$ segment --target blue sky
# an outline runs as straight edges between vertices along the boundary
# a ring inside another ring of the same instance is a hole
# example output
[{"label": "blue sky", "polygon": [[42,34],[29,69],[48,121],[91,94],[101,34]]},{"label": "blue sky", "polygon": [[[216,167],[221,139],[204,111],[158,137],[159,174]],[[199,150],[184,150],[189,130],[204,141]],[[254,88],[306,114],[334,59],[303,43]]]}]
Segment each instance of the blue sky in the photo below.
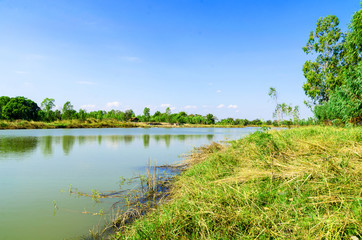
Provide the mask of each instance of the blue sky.
[{"label": "blue sky", "polygon": [[75,109],[84,108],[88,110],[133,109],[137,114],[141,114],[145,106],[151,107],[151,114],[157,110],[163,111],[170,106],[173,112],[183,111],[203,114],[212,113],[221,118],[271,119],[274,105],[267,95],[270,86],[275,87],[279,93],[279,101],[300,106],[302,119],[312,115],[302,102],[307,99],[301,86],[305,81],[302,71],[303,64],[309,57],[303,53],[302,48],[307,42],[310,31],[314,30],[318,17],[333,15],[339,16],[341,29],[345,30],[354,12],[360,10],[360,2],[356,0],[308,0],[298,1],[212,0],[208,1],[184,0],[150,0],[146,1],[130,0],[39,1],[35,0],[23,1],[0,0],[0,96],[25,96],[40,104],[45,97],[54,98],[58,107],[70,100]]}]

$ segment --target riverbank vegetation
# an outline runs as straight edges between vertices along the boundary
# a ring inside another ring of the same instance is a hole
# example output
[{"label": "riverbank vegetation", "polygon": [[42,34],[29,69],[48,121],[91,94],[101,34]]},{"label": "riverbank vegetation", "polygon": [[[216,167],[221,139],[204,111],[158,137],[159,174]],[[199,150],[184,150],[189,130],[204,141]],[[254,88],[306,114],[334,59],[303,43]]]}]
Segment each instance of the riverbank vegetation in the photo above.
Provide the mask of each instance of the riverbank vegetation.
[{"label": "riverbank vegetation", "polygon": [[[269,126],[314,125],[318,122],[311,118],[307,120],[299,119],[299,113],[298,109],[294,109],[292,118],[288,119],[269,120],[253,119],[255,120],[229,118],[218,120],[214,115],[210,113],[205,116],[198,114],[188,114],[185,112],[172,113],[169,107],[163,113],[156,111],[152,116],[149,108],[145,107],[142,115],[137,115],[130,109],[125,111],[115,110],[106,111],[102,110],[88,112],[82,109],[77,112],[69,101],[64,104],[62,111],[53,109],[55,105],[55,100],[47,98],[41,103],[41,108],[33,101],[24,97],[17,97],[11,98],[3,95],[0,99],[0,129],[22,129],[65,128],[89,128],[122,127],[143,127],[147,126],[160,127],[180,126],[191,127],[202,127],[209,126],[213,127],[224,126],[235,127],[254,126],[271,125]],[[283,108],[283,114],[288,115],[288,108]]]},{"label": "riverbank vegetation", "polygon": [[303,67],[303,71],[307,81],[304,83],[303,88],[306,94],[312,100],[309,104],[315,115],[318,120],[325,121],[360,124],[362,123],[362,23],[362,9],[353,15],[348,31],[343,33],[339,27],[339,19],[332,15],[318,19],[316,29],[310,33],[309,39],[306,45],[303,49],[307,54],[315,54],[312,60],[306,61]]},{"label": "riverbank vegetation", "polygon": [[362,128],[342,128],[313,126],[281,131],[259,131],[243,139],[233,141],[227,146],[215,144],[197,149],[187,161],[189,168],[175,179],[169,199],[145,216],[126,226],[113,237],[117,239],[253,239],[257,238],[310,239],[352,239],[353,235],[357,239],[362,237]]}]

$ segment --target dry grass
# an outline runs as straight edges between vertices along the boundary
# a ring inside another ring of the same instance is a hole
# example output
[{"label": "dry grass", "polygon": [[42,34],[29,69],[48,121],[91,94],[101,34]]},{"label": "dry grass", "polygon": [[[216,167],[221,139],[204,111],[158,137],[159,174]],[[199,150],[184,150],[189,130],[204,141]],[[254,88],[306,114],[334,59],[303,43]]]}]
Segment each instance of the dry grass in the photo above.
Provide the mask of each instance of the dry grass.
[{"label": "dry grass", "polygon": [[288,239],[341,239],[362,238],[362,128],[308,127],[282,131],[257,132],[244,139],[234,141],[227,147],[216,144],[199,149],[187,161],[188,169],[174,182],[170,201],[160,206],[150,214],[136,221],[115,235],[115,239]]},{"label": "dry grass", "polygon": [[20,120],[12,121],[0,120],[0,129],[46,129],[69,128],[125,128],[138,127],[142,127],[142,125],[136,123],[116,121],[117,120],[104,120],[88,119],[84,121],[78,120],[65,120],[50,122],[44,122],[32,121]]}]

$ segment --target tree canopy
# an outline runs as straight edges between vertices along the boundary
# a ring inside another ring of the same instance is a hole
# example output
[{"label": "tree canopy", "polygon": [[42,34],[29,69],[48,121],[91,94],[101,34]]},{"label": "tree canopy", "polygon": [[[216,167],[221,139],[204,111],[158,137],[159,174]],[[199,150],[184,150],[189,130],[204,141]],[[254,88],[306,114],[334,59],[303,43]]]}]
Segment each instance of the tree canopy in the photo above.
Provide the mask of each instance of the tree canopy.
[{"label": "tree canopy", "polygon": [[6,119],[16,119],[33,120],[37,120],[38,118],[38,113],[40,109],[36,103],[31,100],[24,97],[15,97],[10,99],[7,103],[2,109],[2,116]]},{"label": "tree canopy", "polygon": [[343,58],[344,52],[344,48],[343,44],[344,40],[344,35],[339,27],[339,20],[335,15],[319,18],[317,22],[317,26],[315,31],[310,33],[309,39],[306,45],[303,49],[306,54],[317,54],[317,55],[314,61],[310,60],[306,61],[303,67],[304,76],[308,81],[302,86],[307,96],[311,98],[314,103],[321,103],[329,101],[330,92],[343,83],[343,78],[342,74],[344,63]]},{"label": "tree canopy", "polygon": [[[353,15],[348,33],[342,34],[338,27],[338,22],[336,17],[332,16],[318,20],[317,27],[318,36],[311,35],[310,40],[304,50],[308,53],[313,50],[319,53],[316,62],[307,61],[304,67],[307,82],[303,87],[307,95],[313,99],[317,104],[314,109],[315,116],[320,120],[327,120],[358,123],[362,123],[362,26],[362,9]],[[339,40],[343,37],[343,41]],[[315,39],[318,39],[317,44]]]}]

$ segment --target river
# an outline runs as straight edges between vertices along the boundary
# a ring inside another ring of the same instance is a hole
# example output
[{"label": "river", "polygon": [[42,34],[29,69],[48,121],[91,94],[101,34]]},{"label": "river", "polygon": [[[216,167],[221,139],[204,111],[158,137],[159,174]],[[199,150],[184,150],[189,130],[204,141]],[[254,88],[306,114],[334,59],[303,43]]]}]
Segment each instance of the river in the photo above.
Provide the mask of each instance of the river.
[{"label": "river", "polygon": [[[131,178],[138,174],[144,173],[146,164],[150,160],[159,164],[171,164],[181,160],[180,155],[191,151],[194,147],[210,143],[212,141],[239,139],[256,130],[256,128],[134,128],[130,129],[63,129],[41,130],[0,130],[0,239],[5,240],[28,239],[26,240],[76,239],[88,233],[90,229],[103,225],[104,218],[111,213],[111,206],[116,200],[103,200],[98,203],[88,197],[84,197],[74,194],[70,195],[68,191],[70,185],[80,191],[89,193],[95,190],[101,192],[119,190],[120,177]],[[101,212],[105,212],[103,216],[97,215]]]}]

